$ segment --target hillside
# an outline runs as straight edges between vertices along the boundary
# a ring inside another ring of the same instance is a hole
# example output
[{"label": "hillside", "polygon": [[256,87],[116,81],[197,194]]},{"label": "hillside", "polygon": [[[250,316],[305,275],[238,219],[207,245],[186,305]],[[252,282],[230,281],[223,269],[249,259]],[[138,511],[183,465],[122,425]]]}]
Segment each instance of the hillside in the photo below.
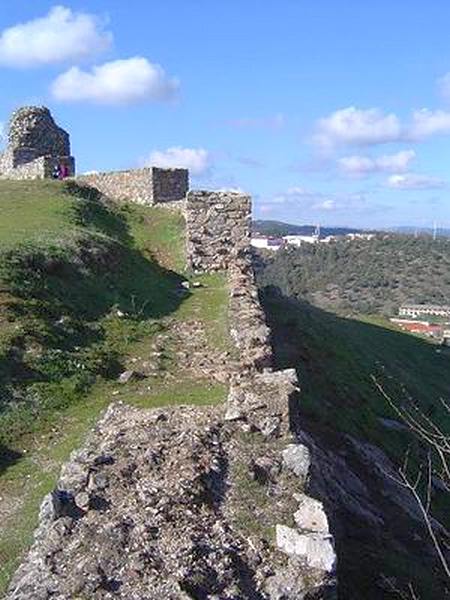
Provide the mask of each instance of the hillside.
[{"label": "hillside", "polygon": [[[438,424],[446,434],[450,434],[450,417],[441,400],[448,401],[450,385],[450,351],[396,329],[381,313],[392,314],[403,301],[447,303],[450,290],[450,246],[449,241],[393,236],[373,240],[289,248],[258,264],[258,280],[273,339],[277,368],[296,367],[302,389],[297,418],[306,434],[303,439],[314,449],[316,461],[311,482],[311,492],[323,501],[332,520],[338,547],[340,592],[343,598],[363,597],[368,599],[395,598],[412,586],[419,599],[437,599],[447,597],[449,590],[438,564],[421,516],[410,492],[394,482],[407,454],[409,474],[414,477],[421,473],[420,493],[425,494],[427,447],[406,427],[375,385],[376,380],[400,410],[408,409]],[[437,526],[445,548],[449,544],[450,500],[448,494],[436,484],[432,490],[432,513],[445,529]],[[435,461],[435,476],[440,477],[439,460]]]},{"label": "hillside", "polygon": [[450,241],[444,238],[434,241],[430,238],[419,238],[389,235],[370,240],[343,241],[330,244],[304,245],[299,248],[290,248],[277,252],[269,261],[261,274],[261,285],[276,285],[285,295],[308,301],[317,306],[334,312],[395,315],[400,305],[405,302],[447,304],[450,296]]},{"label": "hillside", "polygon": [[[190,278],[184,266],[184,223],[179,211],[111,203],[74,183],[2,181],[0,185],[1,218],[0,226],[0,513],[2,524],[0,535],[0,590],[4,588],[21,554],[30,541],[41,500],[54,486],[61,465],[79,444],[112,398],[145,408],[176,403],[208,404],[224,400],[226,389],[217,372],[228,349],[227,320],[227,289],[222,274],[196,276],[196,287],[185,288],[180,284]],[[127,380],[127,384],[118,382],[120,374]]]},{"label": "hillside", "polygon": [[[290,224],[278,221],[266,220],[255,220],[252,224],[252,230],[261,234],[274,236],[295,235],[313,235],[317,227],[314,225],[300,225]],[[343,227],[321,227],[321,234],[325,236],[332,235],[345,235],[348,233],[353,233],[363,231],[359,229]]]}]

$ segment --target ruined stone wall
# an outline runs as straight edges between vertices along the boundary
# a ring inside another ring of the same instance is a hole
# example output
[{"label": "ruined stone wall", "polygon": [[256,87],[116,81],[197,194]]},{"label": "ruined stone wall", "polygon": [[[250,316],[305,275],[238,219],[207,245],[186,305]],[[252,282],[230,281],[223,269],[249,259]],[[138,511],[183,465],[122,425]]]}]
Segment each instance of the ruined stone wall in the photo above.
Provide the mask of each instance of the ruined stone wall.
[{"label": "ruined stone wall", "polygon": [[20,108],[12,114],[9,125],[8,140],[8,146],[15,149],[22,148],[29,148],[34,150],[37,156],[53,155],[56,156],[70,156],[70,145],[69,134],[61,128],[57,126],[48,108],[31,106]]},{"label": "ruined stone wall", "polygon": [[157,203],[176,201],[184,199],[188,189],[188,171],[184,169],[161,169],[153,167],[148,168],[88,174],[78,176],[77,180],[97,189],[102,193],[114,199],[131,201],[151,205]]},{"label": "ruined stone wall", "polygon": [[110,198],[118,200],[130,200],[142,204],[153,204],[152,183],[152,174],[150,169],[131,170],[95,173],[83,175],[79,175],[77,179],[81,184],[85,184],[95,188]]},{"label": "ruined stone wall", "polygon": [[68,175],[75,175],[75,160],[70,154],[70,135],[56,124],[48,108],[35,106],[21,108],[13,113],[9,123],[8,136],[8,141],[6,149],[0,156],[0,177],[11,179],[33,179],[51,177],[54,166],[63,164],[69,167]]},{"label": "ruined stone wall", "polygon": [[189,174],[187,169],[179,168],[170,169],[166,168],[151,167],[152,175],[152,186],[153,202],[160,203],[184,200],[189,188]]},{"label": "ruined stone wall", "polygon": [[0,156],[0,179],[12,179],[17,180],[40,179],[51,178],[56,166],[66,165],[68,168],[68,177],[74,174],[75,165],[73,157],[63,157],[41,156],[29,161],[17,162],[15,167],[11,168],[2,165],[2,161]]},{"label": "ruined stone wall", "polygon": [[[250,202],[247,196],[215,192],[195,207],[194,221],[197,225],[200,211],[204,244],[213,236],[218,254],[194,254],[206,270],[228,265],[230,334],[235,344],[235,355],[228,354],[230,377],[229,395],[225,406],[201,407],[188,406],[141,410],[118,403],[112,404],[93,432],[86,446],[64,467],[56,490],[43,501],[34,545],[12,581],[6,600],[46,598],[50,589],[55,597],[108,597],[111,589],[117,599],[211,597],[271,600],[336,599],[336,557],[326,515],[321,503],[304,493],[310,465],[309,451],[290,430],[289,407],[300,386],[294,369],[273,371],[270,335],[258,297],[245,225]],[[232,220],[245,236],[238,240],[239,256],[223,240],[231,235]],[[275,539],[262,532],[273,530]]]},{"label": "ruined stone wall", "polygon": [[242,193],[229,191],[214,191],[194,190],[187,194],[186,211],[187,259],[189,267],[201,271],[213,271],[227,269],[243,250],[249,246],[250,240],[251,214],[251,201],[250,196]]}]

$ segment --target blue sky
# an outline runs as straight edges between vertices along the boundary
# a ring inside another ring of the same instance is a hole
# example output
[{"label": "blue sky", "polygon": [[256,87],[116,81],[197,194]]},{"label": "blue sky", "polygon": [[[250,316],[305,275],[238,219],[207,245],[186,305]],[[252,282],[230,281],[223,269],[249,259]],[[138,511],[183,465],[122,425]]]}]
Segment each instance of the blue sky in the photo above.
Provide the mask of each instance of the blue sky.
[{"label": "blue sky", "polygon": [[48,104],[59,123],[70,132],[79,171],[127,168],[151,163],[191,166],[193,187],[241,188],[253,194],[256,216],[297,222],[373,227],[403,225],[450,226],[450,73],[450,4],[445,0],[345,1],[259,0],[70,1],[60,4],[43,0],[4,0],[0,17],[0,121],[6,122],[11,111],[22,104]]}]

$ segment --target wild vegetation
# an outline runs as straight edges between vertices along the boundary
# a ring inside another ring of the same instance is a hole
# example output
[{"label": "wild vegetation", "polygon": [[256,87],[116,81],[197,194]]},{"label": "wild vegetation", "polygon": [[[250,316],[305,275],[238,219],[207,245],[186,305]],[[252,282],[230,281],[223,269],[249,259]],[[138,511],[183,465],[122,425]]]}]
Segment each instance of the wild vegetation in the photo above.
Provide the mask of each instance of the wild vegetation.
[{"label": "wild vegetation", "polygon": [[[220,402],[225,396],[225,386],[181,366],[178,357],[184,327],[204,328],[206,337],[198,342],[210,345],[210,354],[227,351],[227,290],[223,274],[196,276],[198,287],[186,289],[180,284],[192,275],[185,271],[183,218],[179,212],[162,208],[110,203],[90,189],[67,182],[0,182],[2,217],[0,224],[0,515],[2,522],[0,537],[0,593],[30,540],[41,500],[53,487],[61,465],[78,446],[103,409],[114,399],[144,407],[178,403],[202,404]],[[118,376],[127,369],[138,373],[125,385],[118,383]]]},{"label": "wild vegetation", "polygon": [[[450,350],[398,330],[383,315],[395,313],[405,301],[447,304],[450,290],[450,241],[390,235],[370,241],[341,242],[330,245],[304,246],[279,252],[260,268],[258,276],[263,301],[272,331],[277,367],[295,367],[302,387],[299,408],[299,422],[321,448],[343,458],[368,490],[384,521],[380,528],[351,526],[352,518],[347,515],[336,525],[340,575],[340,590],[344,597],[438,599],[449,587],[437,552],[426,560],[419,540],[430,539],[426,521],[408,519],[395,512],[395,502],[385,503],[388,491],[375,488],[375,463],[356,460],[348,446],[349,440],[383,450],[398,471],[398,484],[393,493],[400,494],[402,488],[408,492],[407,500],[416,506],[419,498],[431,522],[433,517],[449,529],[450,496],[445,489],[446,473],[439,452],[411,427],[411,419],[430,428],[434,422],[440,430],[431,436],[446,444],[450,434],[450,413],[448,409],[450,382]],[[446,548],[447,538],[436,534],[441,547]],[[413,486],[405,485],[406,478]]]},{"label": "wild vegetation", "polygon": [[[252,230],[261,234],[271,236],[300,235],[313,235],[316,229],[316,225],[301,225],[289,224],[284,222],[271,220],[255,220],[252,224]],[[344,235],[348,233],[361,231],[360,229],[341,227],[322,227],[321,230],[322,235]]]},{"label": "wild vegetation", "polygon": [[400,305],[406,302],[447,304],[450,296],[450,240],[445,238],[434,240],[430,237],[420,237],[393,235],[381,235],[372,240],[342,241],[330,244],[304,245],[298,248],[291,247],[280,251],[270,258],[260,277],[261,285],[277,285],[285,295],[308,301],[317,306],[335,312],[357,314],[375,314],[392,315],[396,313]]}]

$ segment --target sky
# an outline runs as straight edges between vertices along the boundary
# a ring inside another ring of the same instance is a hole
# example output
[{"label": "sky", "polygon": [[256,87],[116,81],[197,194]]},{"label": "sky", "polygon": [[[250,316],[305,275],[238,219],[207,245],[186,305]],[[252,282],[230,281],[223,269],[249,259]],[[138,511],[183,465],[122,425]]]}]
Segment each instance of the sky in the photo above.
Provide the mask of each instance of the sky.
[{"label": "sky", "polygon": [[60,4],[43,0],[2,0],[0,19],[0,111],[4,144],[9,114],[21,105],[44,104],[50,108],[59,125],[69,131],[79,172],[132,168],[150,165],[189,167],[192,187],[241,189],[253,195],[255,217],[299,223],[358,227],[431,226],[450,227],[450,2],[446,0],[378,0],[374,2],[354,0],[72,0]]}]

